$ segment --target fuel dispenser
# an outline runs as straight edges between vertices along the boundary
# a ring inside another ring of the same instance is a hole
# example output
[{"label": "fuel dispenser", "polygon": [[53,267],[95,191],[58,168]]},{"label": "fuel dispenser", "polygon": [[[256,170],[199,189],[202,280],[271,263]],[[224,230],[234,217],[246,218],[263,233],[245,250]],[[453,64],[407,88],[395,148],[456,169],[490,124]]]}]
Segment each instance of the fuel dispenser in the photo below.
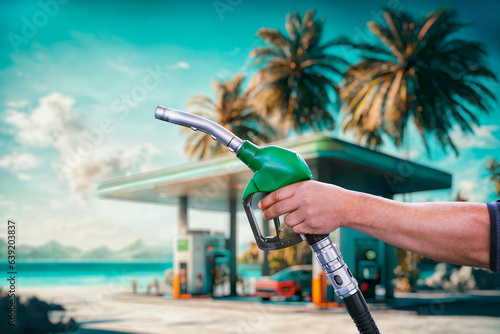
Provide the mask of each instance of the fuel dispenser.
[{"label": "fuel dispenser", "polygon": [[365,298],[376,298],[376,288],[380,283],[380,267],[377,256],[378,244],[377,240],[363,238],[355,241],[356,249],[356,276],[361,290]]},{"label": "fuel dispenser", "polygon": [[211,234],[207,231],[199,230],[191,230],[185,235],[178,236],[176,240],[174,255],[174,271],[173,294],[173,298],[190,298],[195,296],[200,297],[213,295],[213,291],[216,284],[217,274],[229,261],[229,252],[226,248],[226,240],[223,234]]}]

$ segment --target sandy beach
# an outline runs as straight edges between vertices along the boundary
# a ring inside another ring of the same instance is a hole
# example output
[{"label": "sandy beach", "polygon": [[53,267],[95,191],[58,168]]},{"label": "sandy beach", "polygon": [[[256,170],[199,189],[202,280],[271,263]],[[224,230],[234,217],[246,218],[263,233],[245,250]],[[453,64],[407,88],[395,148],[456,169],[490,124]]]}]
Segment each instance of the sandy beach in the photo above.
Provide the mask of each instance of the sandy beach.
[{"label": "sandy beach", "polygon": [[[123,286],[103,286],[23,287],[20,292],[25,296],[35,296],[49,302],[62,304],[66,310],[66,316],[74,318],[82,326],[78,333],[254,333],[302,333],[306,330],[321,333],[334,330],[339,333],[357,333],[355,327],[344,308],[319,310],[307,303],[262,303],[258,301],[197,299],[183,300],[175,300],[161,296],[133,295]],[[416,303],[412,302],[395,307],[389,307],[385,304],[371,304],[372,312],[382,333],[497,333],[500,326],[500,314],[497,316],[500,296],[473,296],[460,294],[453,296],[449,295],[437,295],[433,302]]]}]

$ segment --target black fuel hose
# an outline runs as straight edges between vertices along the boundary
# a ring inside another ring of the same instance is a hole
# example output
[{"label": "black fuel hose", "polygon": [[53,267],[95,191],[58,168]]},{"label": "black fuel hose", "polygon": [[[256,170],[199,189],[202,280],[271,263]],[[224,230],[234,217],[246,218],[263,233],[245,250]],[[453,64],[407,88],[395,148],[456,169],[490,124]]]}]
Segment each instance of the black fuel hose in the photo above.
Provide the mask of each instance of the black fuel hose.
[{"label": "black fuel hose", "polygon": [[361,292],[359,289],[356,293],[343,299],[346,309],[356,325],[359,333],[366,334],[375,334],[380,333],[376,324],[372,316],[369,308]]},{"label": "black fuel hose", "polygon": [[356,280],[345,263],[339,250],[330,235],[304,235],[305,238],[319,263],[324,270],[336,293],[343,301],[347,310],[357,327],[360,334],[376,334],[380,332],[372,316],[369,308],[359,288]]}]

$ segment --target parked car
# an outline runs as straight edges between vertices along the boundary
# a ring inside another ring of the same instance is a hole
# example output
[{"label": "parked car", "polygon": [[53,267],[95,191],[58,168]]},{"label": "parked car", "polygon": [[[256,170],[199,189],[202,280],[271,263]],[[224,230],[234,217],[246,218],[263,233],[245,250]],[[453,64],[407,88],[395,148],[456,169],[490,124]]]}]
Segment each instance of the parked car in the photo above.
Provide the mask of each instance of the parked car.
[{"label": "parked car", "polygon": [[288,299],[296,296],[300,301],[303,297],[311,295],[312,273],[312,265],[296,265],[284,269],[270,276],[271,277],[265,276],[261,277],[255,284],[255,295],[263,299],[261,300],[268,301],[272,297],[280,297]]}]

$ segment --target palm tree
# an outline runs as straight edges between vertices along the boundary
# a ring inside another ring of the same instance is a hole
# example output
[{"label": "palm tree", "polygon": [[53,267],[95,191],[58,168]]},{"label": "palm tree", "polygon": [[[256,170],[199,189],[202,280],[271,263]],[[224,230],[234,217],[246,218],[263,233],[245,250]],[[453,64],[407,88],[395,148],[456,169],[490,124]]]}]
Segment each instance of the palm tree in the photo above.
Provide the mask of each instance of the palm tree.
[{"label": "palm tree", "polygon": [[324,19],[314,19],[315,11],[308,10],[302,18],[295,10],[286,17],[286,34],[271,28],[262,28],[256,33],[267,45],[253,49],[250,56],[255,58],[256,64],[263,65],[254,78],[253,83],[257,87],[258,99],[263,107],[263,115],[266,116],[270,113],[279,115],[286,131],[293,127],[299,133],[307,128],[311,128],[315,130],[332,129],[335,124],[334,120],[328,109],[332,102],[330,92],[336,89],[335,84],[326,73],[342,76],[342,72],[333,64],[348,65],[346,61],[339,57],[325,53],[325,49],[331,45],[321,43]]},{"label": "palm tree", "polygon": [[[242,88],[245,76],[237,74],[233,79],[228,81],[218,80],[213,80],[213,88],[215,95],[215,100],[202,95],[193,96],[192,101],[186,105],[186,109],[194,109],[193,114],[205,117],[221,125],[238,136],[243,139],[248,139],[258,143],[266,142],[273,133],[263,118],[256,114],[249,98],[250,92],[244,92]],[[203,132],[196,131],[190,134],[186,143],[185,152],[192,158],[203,159],[226,152],[222,145]],[[184,131],[190,131],[188,128]]]},{"label": "palm tree", "polygon": [[355,130],[357,141],[374,148],[382,144],[382,133],[388,134],[399,148],[402,144],[409,121],[413,121],[430,154],[428,137],[433,134],[443,150],[450,146],[458,156],[458,150],[450,137],[450,132],[456,123],[464,133],[473,133],[471,124],[480,125],[477,116],[479,112],[487,113],[491,108],[489,102],[496,98],[484,83],[485,79],[497,80],[494,74],[485,66],[486,47],[481,43],[466,41],[453,36],[466,25],[458,21],[455,12],[443,9],[428,14],[425,18],[415,20],[410,14],[402,12],[398,13],[388,10],[384,13],[385,23],[368,22],[369,30],[379,39],[376,44],[353,44],[346,38],[342,38],[335,43],[353,47],[362,53],[363,59],[347,69],[340,93],[345,108],[342,130]]},{"label": "palm tree", "polygon": [[500,196],[500,162],[493,158],[492,159],[486,162],[486,166],[490,174],[490,180],[496,183],[495,185],[495,189],[497,193],[498,196]]}]

